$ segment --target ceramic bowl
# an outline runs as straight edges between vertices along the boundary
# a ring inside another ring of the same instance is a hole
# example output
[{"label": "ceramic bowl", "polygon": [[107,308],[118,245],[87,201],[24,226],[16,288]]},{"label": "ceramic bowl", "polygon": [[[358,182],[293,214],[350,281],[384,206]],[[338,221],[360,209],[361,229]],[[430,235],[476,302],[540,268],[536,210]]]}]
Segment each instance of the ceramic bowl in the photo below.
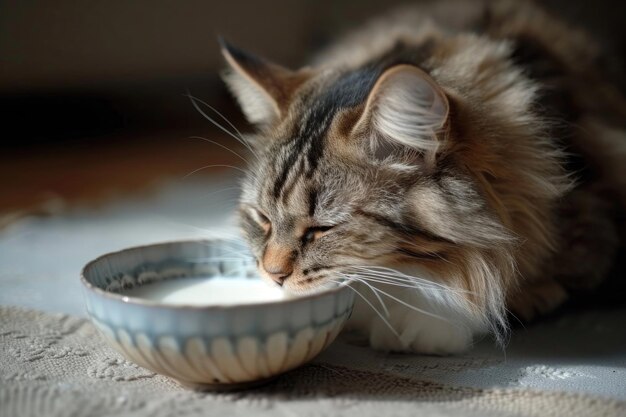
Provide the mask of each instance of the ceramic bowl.
[{"label": "ceramic bowl", "polygon": [[251,257],[241,256],[244,247],[219,240],[165,243],[128,249],[102,256],[86,265],[81,275],[88,315],[110,344],[131,361],[143,367],[175,379],[184,385],[196,388],[237,388],[264,381],[298,366],[314,358],[334,340],[352,311],[355,294],[346,286],[339,286],[320,293],[275,302],[222,306],[190,306],[168,305],[154,301],[124,296],[120,291],[156,281],[196,276],[211,277],[219,276],[258,279],[254,262]]}]

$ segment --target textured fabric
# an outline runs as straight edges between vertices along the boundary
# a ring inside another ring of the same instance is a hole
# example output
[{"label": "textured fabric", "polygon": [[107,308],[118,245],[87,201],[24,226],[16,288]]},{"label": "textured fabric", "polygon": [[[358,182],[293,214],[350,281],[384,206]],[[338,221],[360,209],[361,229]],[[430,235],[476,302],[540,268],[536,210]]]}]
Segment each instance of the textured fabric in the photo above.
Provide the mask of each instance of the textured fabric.
[{"label": "textured fabric", "polygon": [[[626,415],[621,402],[626,401],[626,310],[598,311],[562,315],[515,331],[505,350],[488,339],[481,340],[466,354],[444,358],[409,355],[385,355],[354,344],[346,334],[310,365],[301,368],[267,386],[243,393],[219,394],[196,394],[180,388],[176,383],[133,366],[107,347],[90,325],[80,319],[11,308],[0,309],[0,417],[38,416],[161,415],[286,415],[356,415],[360,417],[406,415],[562,415],[570,417],[577,415]],[[78,273],[86,262],[104,253],[132,246],[179,239],[205,238],[222,230],[229,237],[237,232],[232,216],[238,192],[234,178],[222,180],[174,183],[149,196],[120,200],[97,209],[77,209],[46,218],[28,218],[0,231],[0,305],[13,305],[80,316],[85,314]]]},{"label": "textured fabric", "polygon": [[180,387],[176,382],[141,368],[125,360],[105,344],[104,340],[90,323],[84,319],[60,314],[50,314],[13,307],[0,307],[0,415],[4,417],[41,416],[149,416],[251,415],[328,416],[339,414],[358,417],[407,415],[454,416],[626,416],[626,403],[590,395],[523,388],[475,388],[434,382],[423,376],[435,368],[453,374],[467,369],[497,366],[497,361],[487,358],[441,358],[400,355],[383,355],[350,343],[346,338],[336,343],[315,361],[287,374],[264,386],[245,391],[225,393],[198,393]]}]

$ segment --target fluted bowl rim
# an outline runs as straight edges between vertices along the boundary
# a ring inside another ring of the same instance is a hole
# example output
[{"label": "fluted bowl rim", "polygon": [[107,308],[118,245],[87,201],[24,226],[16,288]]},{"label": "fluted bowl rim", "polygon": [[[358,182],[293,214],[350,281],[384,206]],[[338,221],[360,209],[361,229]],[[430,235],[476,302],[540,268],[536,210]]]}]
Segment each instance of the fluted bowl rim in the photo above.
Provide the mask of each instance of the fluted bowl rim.
[{"label": "fluted bowl rim", "polygon": [[313,292],[279,300],[241,303],[242,304],[211,304],[205,305],[173,304],[156,301],[138,297],[134,297],[106,290],[91,282],[89,276],[90,270],[100,263],[107,259],[112,260],[128,252],[145,250],[172,245],[225,242],[222,238],[207,238],[205,239],[188,239],[165,241],[156,243],[133,246],[103,254],[90,261],[81,269],[80,280],[84,288],[95,295],[117,301],[125,304],[169,310],[216,311],[263,308],[283,305],[287,308],[292,305],[320,298],[344,291],[349,291],[348,282],[345,281],[335,286]]}]

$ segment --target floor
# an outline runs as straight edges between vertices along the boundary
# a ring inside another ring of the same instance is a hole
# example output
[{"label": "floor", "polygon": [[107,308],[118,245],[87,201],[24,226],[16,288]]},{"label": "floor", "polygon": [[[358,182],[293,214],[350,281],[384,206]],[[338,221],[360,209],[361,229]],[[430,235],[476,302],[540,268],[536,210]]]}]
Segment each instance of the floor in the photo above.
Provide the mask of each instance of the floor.
[{"label": "floor", "polygon": [[35,213],[42,214],[63,212],[66,208],[78,205],[95,207],[112,199],[127,196],[146,195],[162,182],[164,178],[179,181],[187,177],[193,179],[233,170],[228,165],[242,165],[243,159],[236,154],[242,152],[240,144],[223,134],[216,133],[214,128],[200,129],[128,133],[77,142],[63,142],[56,144],[40,144],[16,148],[3,148],[0,159],[0,229],[24,215]]},{"label": "floor", "polygon": [[[237,196],[237,176],[223,176],[207,178],[180,177],[162,185],[154,192],[112,201],[97,208],[75,208],[54,216],[25,218],[0,231],[0,305],[15,305],[53,312],[61,312],[84,316],[79,275],[81,267],[90,260],[104,253],[130,246],[167,240],[200,238],[214,235],[233,236],[238,232],[232,214]],[[405,357],[407,365],[413,362],[429,365],[420,367],[422,378],[442,383],[475,387],[532,387],[538,389],[573,391],[626,400],[626,310],[592,311],[559,317],[529,327],[516,330],[506,348],[499,348],[489,339],[479,341],[473,350],[459,357],[441,358]],[[342,354],[350,355],[352,361],[358,361],[360,350],[339,343],[326,354],[341,362]],[[379,355],[381,366],[385,366],[385,356]],[[363,359],[370,357],[363,350]],[[390,362],[398,364],[397,357]]]}]

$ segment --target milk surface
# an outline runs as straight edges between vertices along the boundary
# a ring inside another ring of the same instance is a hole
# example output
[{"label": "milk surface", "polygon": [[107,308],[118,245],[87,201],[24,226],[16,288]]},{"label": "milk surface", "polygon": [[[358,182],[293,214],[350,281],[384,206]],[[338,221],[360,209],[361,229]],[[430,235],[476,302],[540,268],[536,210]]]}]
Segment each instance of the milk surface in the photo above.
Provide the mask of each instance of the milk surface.
[{"label": "milk surface", "polygon": [[273,287],[259,279],[230,278],[214,277],[209,278],[201,277],[188,277],[155,282],[124,291],[122,295],[156,301],[173,305],[189,305],[198,306],[221,305],[231,305],[278,301],[286,299],[285,293],[278,287]]}]

